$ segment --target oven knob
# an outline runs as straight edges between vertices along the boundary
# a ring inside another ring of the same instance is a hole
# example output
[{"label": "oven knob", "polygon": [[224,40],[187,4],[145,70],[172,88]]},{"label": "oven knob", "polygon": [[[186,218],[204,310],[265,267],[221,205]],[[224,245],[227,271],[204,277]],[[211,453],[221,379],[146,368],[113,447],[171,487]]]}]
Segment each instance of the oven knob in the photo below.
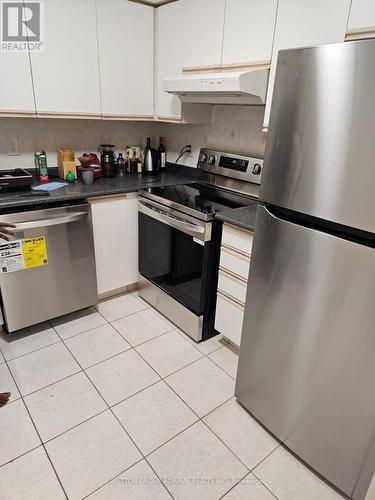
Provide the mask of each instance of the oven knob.
[{"label": "oven knob", "polygon": [[207,159],[207,154],[203,153],[200,156],[200,162],[202,163],[206,163]]},{"label": "oven knob", "polygon": [[210,155],[208,159],[209,166],[210,165],[214,165],[216,160],[214,155]]},{"label": "oven knob", "polygon": [[261,166],[259,163],[255,163],[253,167],[252,172],[254,175],[259,175],[261,172],[262,167]]}]

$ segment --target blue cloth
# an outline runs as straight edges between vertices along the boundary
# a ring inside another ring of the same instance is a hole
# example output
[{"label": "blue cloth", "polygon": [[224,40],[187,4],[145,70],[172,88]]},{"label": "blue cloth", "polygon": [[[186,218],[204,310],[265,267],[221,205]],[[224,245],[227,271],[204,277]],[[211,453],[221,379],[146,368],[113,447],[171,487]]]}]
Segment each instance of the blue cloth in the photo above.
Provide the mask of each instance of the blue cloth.
[{"label": "blue cloth", "polygon": [[49,192],[66,186],[69,183],[63,182],[51,182],[43,184],[37,186],[33,186],[32,189],[32,190],[37,191],[44,191]]}]

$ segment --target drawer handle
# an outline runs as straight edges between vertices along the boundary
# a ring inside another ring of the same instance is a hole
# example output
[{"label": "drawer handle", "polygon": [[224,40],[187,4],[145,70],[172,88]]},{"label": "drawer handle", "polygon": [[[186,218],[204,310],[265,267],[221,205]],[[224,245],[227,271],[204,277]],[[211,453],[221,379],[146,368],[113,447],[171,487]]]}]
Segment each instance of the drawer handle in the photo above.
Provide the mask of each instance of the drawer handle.
[{"label": "drawer handle", "polygon": [[221,290],[218,290],[218,295],[219,295],[225,300],[232,303],[236,306],[241,308],[242,312],[244,310],[245,304],[226,293]]},{"label": "drawer handle", "polygon": [[228,245],[224,243],[221,244],[222,249],[228,253],[234,254],[234,255],[238,257],[243,257],[247,259],[245,260],[250,260],[251,256],[251,254],[249,254],[246,252],[241,251]]},{"label": "drawer handle", "polygon": [[226,269],[227,268],[220,267],[219,269],[221,273],[228,277],[228,278],[239,281],[242,285],[243,284],[247,285],[248,281],[244,278],[236,274],[231,271]]}]

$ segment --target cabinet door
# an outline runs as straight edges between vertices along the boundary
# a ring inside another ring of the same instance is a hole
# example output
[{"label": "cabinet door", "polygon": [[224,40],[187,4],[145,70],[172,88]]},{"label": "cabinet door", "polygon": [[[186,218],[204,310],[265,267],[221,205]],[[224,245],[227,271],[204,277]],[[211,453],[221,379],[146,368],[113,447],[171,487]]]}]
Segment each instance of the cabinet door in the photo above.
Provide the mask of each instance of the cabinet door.
[{"label": "cabinet door", "polygon": [[0,87],[0,113],[10,113],[31,114],[35,114],[35,107],[29,58],[29,53],[12,53],[0,52],[0,66],[1,70]]},{"label": "cabinet door", "polygon": [[137,200],[136,194],[131,194],[112,197],[105,197],[92,200],[91,205],[95,251],[98,294],[103,294],[121,289],[138,281],[138,233]]},{"label": "cabinet door", "polygon": [[277,6],[277,0],[226,0],[223,50],[222,65],[243,64],[269,64],[271,60],[272,46],[275,25]]},{"label": "cabinet door", "polygon": [[123,0],[97,0],[98,21],[99,58],[101,89],[102,111],[103,115],[112,116],[140,116],[153,117],[153,56],[154,34],[154,7]]},{"label": "cabinet door", "polygon": [[347,33],[358,33],[375,32],[375,4],[374,0],[352,0],[351,8],[348,22]]},{"label": "cabinet door", "polygon": [[89,115],[100,115],[99,73],[98,62],[95,0],[44,0],[45,22],[45,38],[44,51],[39,53],[33,52],[31,56],[37,111],[39,113]]},{"label": "cabinet door", "polygon": [[279,0],[279,2],[275,32],[270,75],[268,88],[264,122],[264,126],[268,126],[276,68],[278,51],[282,49],[319,45],[320,44],[340,42],[344,41],[345,34],[350,5],[350,0],[313,0]]},{"label": "cabinet door", "polygon": [[127,202],[126,197],[117,197],[119,198],[99,199],[91,201],[96,264],[97,282],[99,295],[113,291],[126,286],[124,266],[124,260],[126,256],[127,236],[127,218],[126,214]]},{"label": "cabinet door", "polygon": [[127,286],[138,282],[138,199],[136,193],[132,193],[127,196],[126,206],[127,229],[126,255],[123,256],[125,263],[125,282]]},{"label": "cabinet door", "polygon": [[155,114],[158,118],[165,119],[179,119],[181,116],[181,100],[176,96],[169,94],[163,90],[163,78],[169,77],[180,74],[182,69],[182,57],[183,35],[181,28],[183,17],[183,4],[180,0],[160,7],[155,10],[155,27],[156,31],[155,42]]},{"label": "cabinet door", "polygon": [[224,22],[225,0],[181,0],[184,4],[183,33],[183,68],[201,68],[214,66],[219,67],[221,63]]}]

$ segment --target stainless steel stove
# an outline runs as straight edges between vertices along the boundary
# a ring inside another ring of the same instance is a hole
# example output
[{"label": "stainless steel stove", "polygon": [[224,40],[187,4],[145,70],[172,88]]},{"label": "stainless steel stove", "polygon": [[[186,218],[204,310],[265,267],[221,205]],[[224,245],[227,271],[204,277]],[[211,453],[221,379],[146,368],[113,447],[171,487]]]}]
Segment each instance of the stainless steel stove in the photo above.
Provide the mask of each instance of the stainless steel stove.
[{"label": "stainless steel stove", "polygon": [[250,205],[257,202],[263,163],[263,159],[230,154],[201,148],[198,162],[199,176],[196,181],[188,184],[144,189],[139,195],[139,278],[140,296],[167,317],[195,340],[199,341],[214,335],[214,319],[216,303],[216,293],[221,235],[221,223],[215,219],[215,214],[221,211]]}]

